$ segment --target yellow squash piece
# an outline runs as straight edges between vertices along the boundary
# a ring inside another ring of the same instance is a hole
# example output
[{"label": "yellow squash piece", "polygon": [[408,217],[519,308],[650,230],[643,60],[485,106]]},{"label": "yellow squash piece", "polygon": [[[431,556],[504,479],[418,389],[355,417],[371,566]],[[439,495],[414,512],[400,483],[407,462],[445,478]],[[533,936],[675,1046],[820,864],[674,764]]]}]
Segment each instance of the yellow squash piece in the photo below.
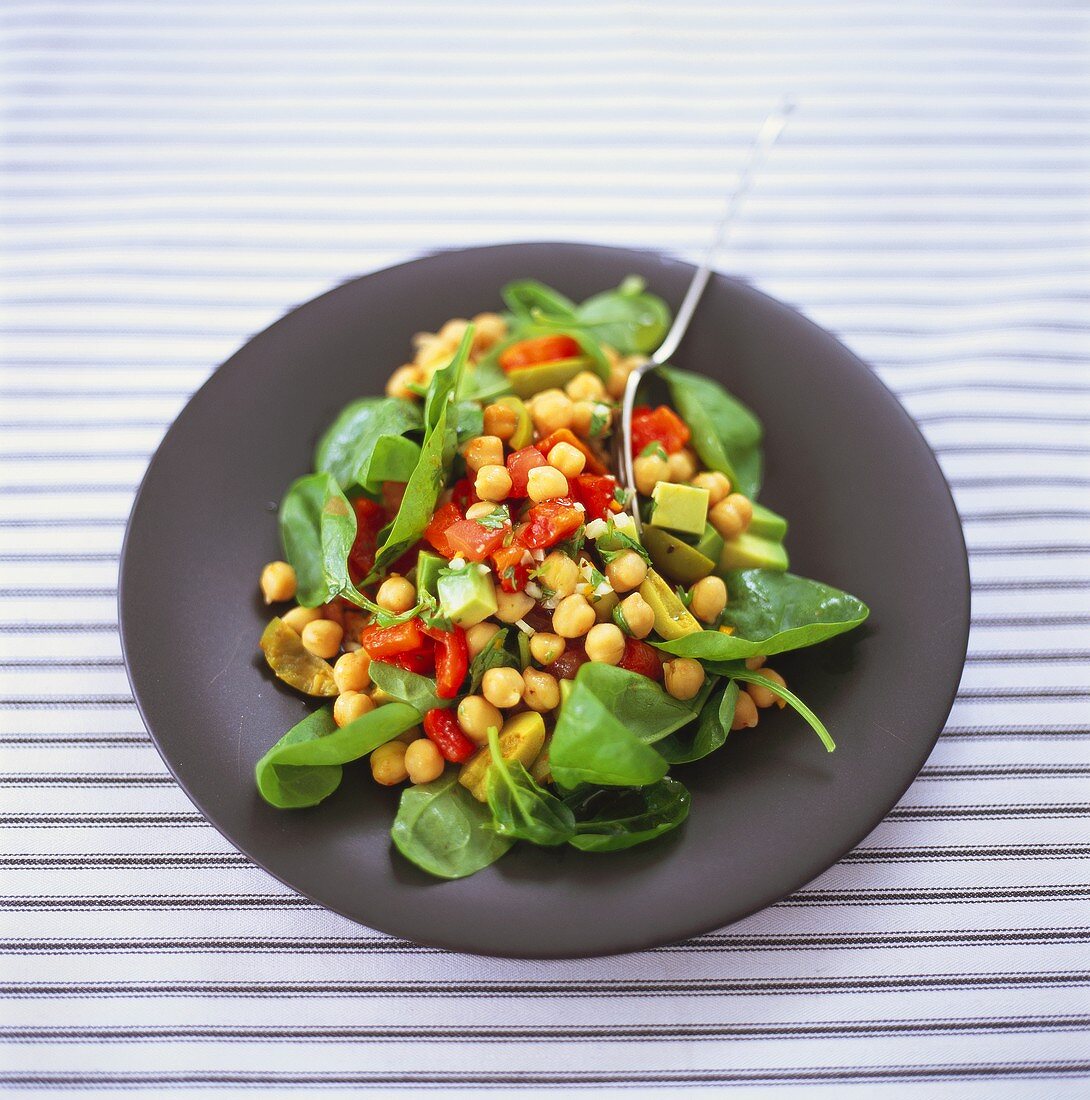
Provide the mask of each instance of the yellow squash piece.
[{"label": "yellow squash piece", "polygon": [[528,770],[532,778],[541,785],[551,784],[553,780],[549,760],[549,743],[551,739],[551,734],[547,739],[542,749]]},{"label": "yellow squash piece", "polygon": [[259,643],[269,666],[278,678],[297,690],[311,696],[328,697],[336,696],[338,692],[331,665],[326,661],[308,652],[303,646],[300,635],[279,618],[273,618],[264,631]]},{"label": "yellow squash piece", "polygon": [[654,629],[664,640],[671,641],[702,630],[702,626],[690,612],[668,583],[653,569],[649,569],[638,591],[654,612]]},{"label": "yellow squash piece", "polygon": [[[507,719],[499,733],[499,743],[502,756],[507,760],[516,759],[529,769],[541,752],[545,739],[545,728],[542,716],[536,712],[525,712]],[[487,799],[487,776],[492,763],[489,747],[485,745],[462,766],[458,781],[479,801],[484,803]]]},{"label": "yellow squash piece", "polygon": [[513,450],[523,449],[533,443],[533,424],[528,409],[520,397],[509,395],[496,398],[496,404],[510,408],[515,412],[517,419],[516,430],[506,443]]},{"label": "yellow squash piece", "polygon": [[527,398],[543,390],[563,387],[582,371],[592,369],[591,361],[584,357],[578,357],[548,362],[513,370],[507,373],[507,381],[513,391],[521,398]]}]

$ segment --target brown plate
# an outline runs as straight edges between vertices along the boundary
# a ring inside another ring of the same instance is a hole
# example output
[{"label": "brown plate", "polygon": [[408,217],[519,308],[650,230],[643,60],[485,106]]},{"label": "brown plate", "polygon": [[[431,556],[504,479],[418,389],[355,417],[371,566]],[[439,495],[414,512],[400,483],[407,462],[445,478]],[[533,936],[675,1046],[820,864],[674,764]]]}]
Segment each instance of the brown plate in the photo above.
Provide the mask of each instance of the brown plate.
[{"label": "brown plate", "polygon": [[497,864],[466,880],[439,883],[402,860],[388,840],[399,792],[376,787],[364,762],[348,767],[340,790],[318,808],[286,812],[265,805],[254,790],[253,764],[308,708],[267,674],[256,645],[268,615],[256,596],[262,564],[280,555],[274,509],[289,482],[310,468],[314,442],[343,404],[358,396],[380,392],[390,371],[406,359],[412,334],[499,305],[499,288],[512,278],[537,277],[579,300],[637,272],[676,308],[691,275],[691,266],[655,254],[592,245],[542,243],[506,245],[439,254],[354,280],[297,309],[249,342],[213,375],[179,415],[152,461],[133,508],[121,560],[120,613],[125,660],[140,711],[167,765],[198,808],[228,840],[295,891],[372,928],[426,944],[486,954],[543,957],[589,956],[652,947],[720,927],[775,902],[828,868],[867,835],[897,802],[924,763],[951,709],[966,653],[969,612],[968,567],[959,518],[937,462],[909,416],[874,374],[836,340],[792,310],[735,280],[714,277],[675,363],[719,379],[755,410],[765,423],[767,471],[762,500],[789,517],[792,570],[847,589],[869,602],[873,617],[862,630],[774,663],[826,722],[840,746],[832,756],[792,712],[765,712],[757,730],[731,736],[723,751],[674,772],[693,792],[692,816],[680,830],[644,847],[607,855],[517,846]]}]

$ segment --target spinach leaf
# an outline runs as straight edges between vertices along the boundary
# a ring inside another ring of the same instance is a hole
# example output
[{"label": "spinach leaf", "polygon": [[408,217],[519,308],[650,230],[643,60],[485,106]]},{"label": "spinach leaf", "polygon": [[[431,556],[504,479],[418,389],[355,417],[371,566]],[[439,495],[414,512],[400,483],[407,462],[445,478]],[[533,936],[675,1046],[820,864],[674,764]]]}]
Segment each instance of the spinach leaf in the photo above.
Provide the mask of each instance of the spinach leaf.
[{"label": "spinach leaf", "polygon": [[472,400],[459,400],[455,402],[452,412],[453,423],[459,445],[483,434],[483,409],[478,399]]},{"label": "spinach leaf", "polygon": [[496,633],[470,663],[469,670],[470,683],[469,694],[477,694],[485,673],[491,668],[502,667],[517,667],[517,662],[504,646],[509,633],[508,628],[502,628]]},{"label": "spinach leaf", "polygon": [[576,834],[568,843],[584,851],[616,851],[650,841],[679,826],[689,815],[691,797],[687,789],[672,777],[663,777],[660,781],[637,790],[607,791],[580,791],[564,799],[576,816]]},{"label": "spinach leaf", "polygon": [[423,418],[425,430],[419,462],[409,478],[401,504],[395,517],[380,533],[381,544],[376,552],[374,566],[363,583],[370,583],[382,575],[386,568],[421,538],[434,512],[438,498],[445,484],[457,446],[456,431],[447,425],[451,415],[451,397],[458,389],[472,341],[473,329],[470,325],[450,365],[433,374],[425,401]]},{"label": "spinach leaf", "polygon": [[[314,463],[316,471],[331,473],[343,489],[355,483],[358,469],[366,469],[372,452],[380,439],[402,437],[407,433],[421,430],[423,425],[419,405],[400,398],[384,397],[380,398],[365,398],[352,402],[341,412],[320,440],[316,449]],[[404,480],[391,478],[386,480]]]},{"label": "spinach leaf", "polygon": [[255,765],[255,777],[259,793],[270,804],[279,808],[298,808],[316,805],[335,791],[341,782],[343,764],[360,758],[414,726],[420,719],[415,709],[400,703],[391,703],[366,714],[337,730],[330,707],[325,707],[310,714],[285,734]]},{"label": "spinach leaf", "polygon": [[728,674],[734,679],[764,686],[775,695],[781,698],[797,712],[811,727],[819,737],[828,752],[835,751],[835,742],[824,725],[815,713],[796,695],[788,689],[758,671],[751,671],[744,669],[737,669]]},{"label": "spinach leaf", "polygon": [[536,280],[525,279],[515,281],[503,287],[501,293],[504,302],[516,317],[526,323],[532,319],[535,310],[554,318],[574,320],[577,308],[575,303],[559,292]]},{"label": "spinach leaf", "polygon": [[398,667],[381,661],[373,661],[370,666],[370,674],[373,683],[396,699],[414,708],[421,717],[430,709],[449,707],[454,700],[439,698],[436,693],[436,684],[434,679]]},{"label": "spinach leaf", "polygon": [[421,449],[419,444],[404,436],[382,436],[375,440],[373,448],[365,456],[355,473],[355,482],[371,493],[379,492],[384,481],[407,482],[420,459]]},{"label": "spinach leaf", "polygon": [[576,310],[576,320],[598,340],[610,345],[623,355],[653,352],[661,343],[671,323],[671,311],[662,299],[645,291],[645,281],[637,276],[630,276],[616,289],[597,294],[583,302]]},{"label": "spinach leaf", "polygon": [[334,477],[325,471],[298,478],[289,489],[280,506],[279,523],[281,539],[287,560],[295,570],[297,578],[297,600],[302,606],[313,607],[329,602],[350,584],[347,561],[356,533],[355,513]]},{"label": "spinach leaf", "polygon": [[571,810],[560,800],[537,784],[519,760],[506,760],[501,753],[497,730],[493,727],[488,730],[488,741],[492,762],[487,774],[487,800],[493,816],[493,826],[497,834],[514,840],[521,839],[542,846],[553,846],[565,843],[574,835],[575,821]]},{"label": "spinach leaf", "polygon": [[[810,646],[859,626],[869,615],[868,607],[854,596],[821,583],[791,574],[764,570],[743,570],[727,573],[728,604],[720,621],[736,630],[733,635],[707,630],[668,642],[658,644],[658,648],[675,655],[693,657],[709,662],[728,662],[759,655],[769,655]],[[712,672],[723,672],[713,665],[708,666]]]},{"label": "spinach leaf", "polygon": [[691,726],[674,733],[656,743],[655,747],[671,765],[691,762],[704,758],[724,745],[729,734],[739,689],[738,684],[733,680],[729,680],[724,686],[709,698],[701,710],[697,721]]},{"label": "spinach leaf", "polygon": [[471,875],[501,857],[514,842],[498,835],[492,827],[492,812],[458,783],[458,770],[449,768],[439,779],[427,784],[411,786],[403,791],[391,832],[393,843],[405,858],[430,874],[447,879],[455,879]]},{"label": "spinach leaf", "polygon": [[487,404],[499,397],[513,392],[506,375],[493,354],[483,358],[473,367],[467,371],[466,395],[476,401]]},{"label": "spinach leaf", "polygon": [[754,497],[760,487],[762,464],[761,448],[762,426],[753,413],[733,397],[718,383],[708,377],[670,367],[660,367],[658,372],[667,382],[674,407],[692,431],[691,444],[707,467],[724,473],[730,480],[734,489],[749,497]]}]

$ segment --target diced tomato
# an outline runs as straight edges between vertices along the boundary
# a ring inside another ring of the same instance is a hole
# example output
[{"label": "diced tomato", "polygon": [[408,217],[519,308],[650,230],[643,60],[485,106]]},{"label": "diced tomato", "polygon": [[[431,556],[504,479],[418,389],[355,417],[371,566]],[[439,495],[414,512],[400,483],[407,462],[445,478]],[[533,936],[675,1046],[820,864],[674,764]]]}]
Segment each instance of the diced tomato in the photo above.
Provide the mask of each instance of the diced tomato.
[{"label": "diced tomato", "polygon": [[521,562],[526,549],[519,541],[516,533],[516,540],[509,546],[501,546],[492,553],[492,562],[502,589],[507,592],[515,592],[524,590],[529,578],[529,567]]},{"label": "diced tomato", "polygon": [[426,638],[417,619],[415,618],[385,628],[376,623],[364,628],[360,634],[360,644],[373,660],[385,661],[399,655],[421,650],[431,641]]},{"label": "diced tomato", "polygon": [[610,475],[597,476],[592,474],[581,474],[569,480],[571,492],[575,500],[582,504],[586,510],[586,520],[604,519],[621,509],[614,496],[618,482]]},{"label": "diced tomato", "polygon": [[443,757],[452,763],[461,763],[467,760],[477,751],[477,747],[464,733],[451,711],[440,708],[434,708],[424,713],[423,726],[426,735],[436,746]]},{"label": "diced tomato", "polygon": [[688,442],[691,434],[689,428],[670,408],[663,406],[653,409],[643,406],[634,409],[632,416],[632,447],[634,455],[639,455],[647,445],[653,442],[659,442],[668,453],[674,453],[682,449]]},{"label": "diced tomato", "polygon": [[566,442],[583,453],[586,461],[584,469],[589,474],[606,474],[606,468],[595,453],[569,429],[563,428],[556,430],[535,445],[545,457],[557,443]]},{"label": "diced tomato", "polygon": [[468,477],[457,480],[452,487],[451,501],[464,513],[472,504],[479,502],[479,498],[476,493],[473,481]]},{"label": "diced tomato", "polygon": [[423,625],[421,628],[424,634],[433,641],[435,646],[436,694],[442,699],[452,699],[457,696],[468,671],[469,658],[465,632],[461,627],[455,626],[449,631]]},{"label": "diced tomato", "polygon": [[357,532],[348,558],[349,574],[354,584],[358,584],[370,571],[373,566],[377,547],[377,534],[386,521],[381,506],[365,497],[359,497],[352,502],[357,522]]},{"label": "diced tomato", "polygon": [[381,488],[382,505],[388,520],[392,520],[400,508],[408,484],[404,482],[383,481]]},{"label": "diced tomato", "polygon": [[474,520],[463,519],[456,522],[446,529],[445,536],[447,544],[454,553],[474,562],[482,561],[502,545],[506,536],[511,530],[510,522],[497,529],[489,528]]},{"label": "diced tomato", "polygon": [[464,517],[460,509],[452,502],[448,502],[437,509],[424,533],[425,538],[443,557],[452,558],[454,554],[447,541],[446,532],[454,523],[461,521]]},{"label": "diced tomato", "polygon": [[657,649],[642,641],[631,637],[625,637],[625,649],[621,659],[618,663],[619,667],[645,676],[660,682],[663,678],[662,660]]},{"label": "diced tomato", "polygon": [[570,498],[561,497],[541,502],[532,506],[526,516],[526,524],[521,528],[517,539],[528,549],[542,549],[552,546],[575,532],[584,521],[584,514]]},{"label": "diced tomato", "polygon": [[571,358],[581,354],[581,348],[577,341],[568,335],[556,334],[523,340],[509,346],[499,355],[499,363],[504,371],[508,372],[542,364]]},{"label": "diced tomato", "polygon": [[512,486],[509,496],[516,498],[525,498],[527,494],[527,485],[529,473],[533,469],[547,465],[546,459],[538,448],[529,446],[509,454],[506,460],[506,466],[512,482]]},{"label": "diced tomato", "polygon": [[582,643],[575,641],[568,641],[562,655],[544,669],[558,679],[574,679],[580,667],[589,660]]}]

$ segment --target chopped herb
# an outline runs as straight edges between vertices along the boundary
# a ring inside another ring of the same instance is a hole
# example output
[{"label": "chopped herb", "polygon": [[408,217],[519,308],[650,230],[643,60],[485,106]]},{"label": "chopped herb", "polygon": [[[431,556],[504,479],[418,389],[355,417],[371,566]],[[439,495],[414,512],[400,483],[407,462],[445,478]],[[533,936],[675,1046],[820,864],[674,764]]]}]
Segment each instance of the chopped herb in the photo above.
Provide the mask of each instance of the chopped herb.
[{"label": "chopped herb", "polygon": [[510,526],[511,521],[509,511],[506,505],[499,505],[486,515],[477,518],[475,521],[483,527],[490,530],[501,530],[505,527]]},{"label": "chopped herb", "polygon": [[607,565],[620,555],[630,550],[639,554],[647,563],[651,564],[649,554],[639,541],[631,536],[624,533],[617,528],[613,517],[609,517],[606,522],[608,528],[598,539],[596,545],[603,562]]},{"label": "chopped herb", "polygon": [[653,455],[659,457],[665,461],[668,458],[667,453],[661,443],[657,441],[652,441],[642,449],[637,457],[647,457]]},{"label": "chopped herb", "polygon": [[620,602],[613,608],[612,615],[613,621],[622,631],[626,636],[631,636],[632,632],[626,620]]},{"label": "chopped herb", "polygon": [[690,607],[692,599],[692,595],[690,591],[686,590],[684,586],[680,584],[676,586],[676,593],[680,601],[683,603],[686,608]]},{"label": "chopped herb", "polygon": [[553,549],[562,552],[573,558],[575,558],[583,547],[586,539],[586,527],[584,523],[567,539],[557,543]]},{"label": "chopped herb", "polygon": [[613,497],[614,501],[624,507],[628,505],[630,497],[630,490],[618,485],[614,490]]},{"label": "chopped herb", "polygon": [[596,405],[592,414],[589,425],[589,434],[593,437],[599,437],[604,433],[610,422],[610,411],[606,406]]}]

